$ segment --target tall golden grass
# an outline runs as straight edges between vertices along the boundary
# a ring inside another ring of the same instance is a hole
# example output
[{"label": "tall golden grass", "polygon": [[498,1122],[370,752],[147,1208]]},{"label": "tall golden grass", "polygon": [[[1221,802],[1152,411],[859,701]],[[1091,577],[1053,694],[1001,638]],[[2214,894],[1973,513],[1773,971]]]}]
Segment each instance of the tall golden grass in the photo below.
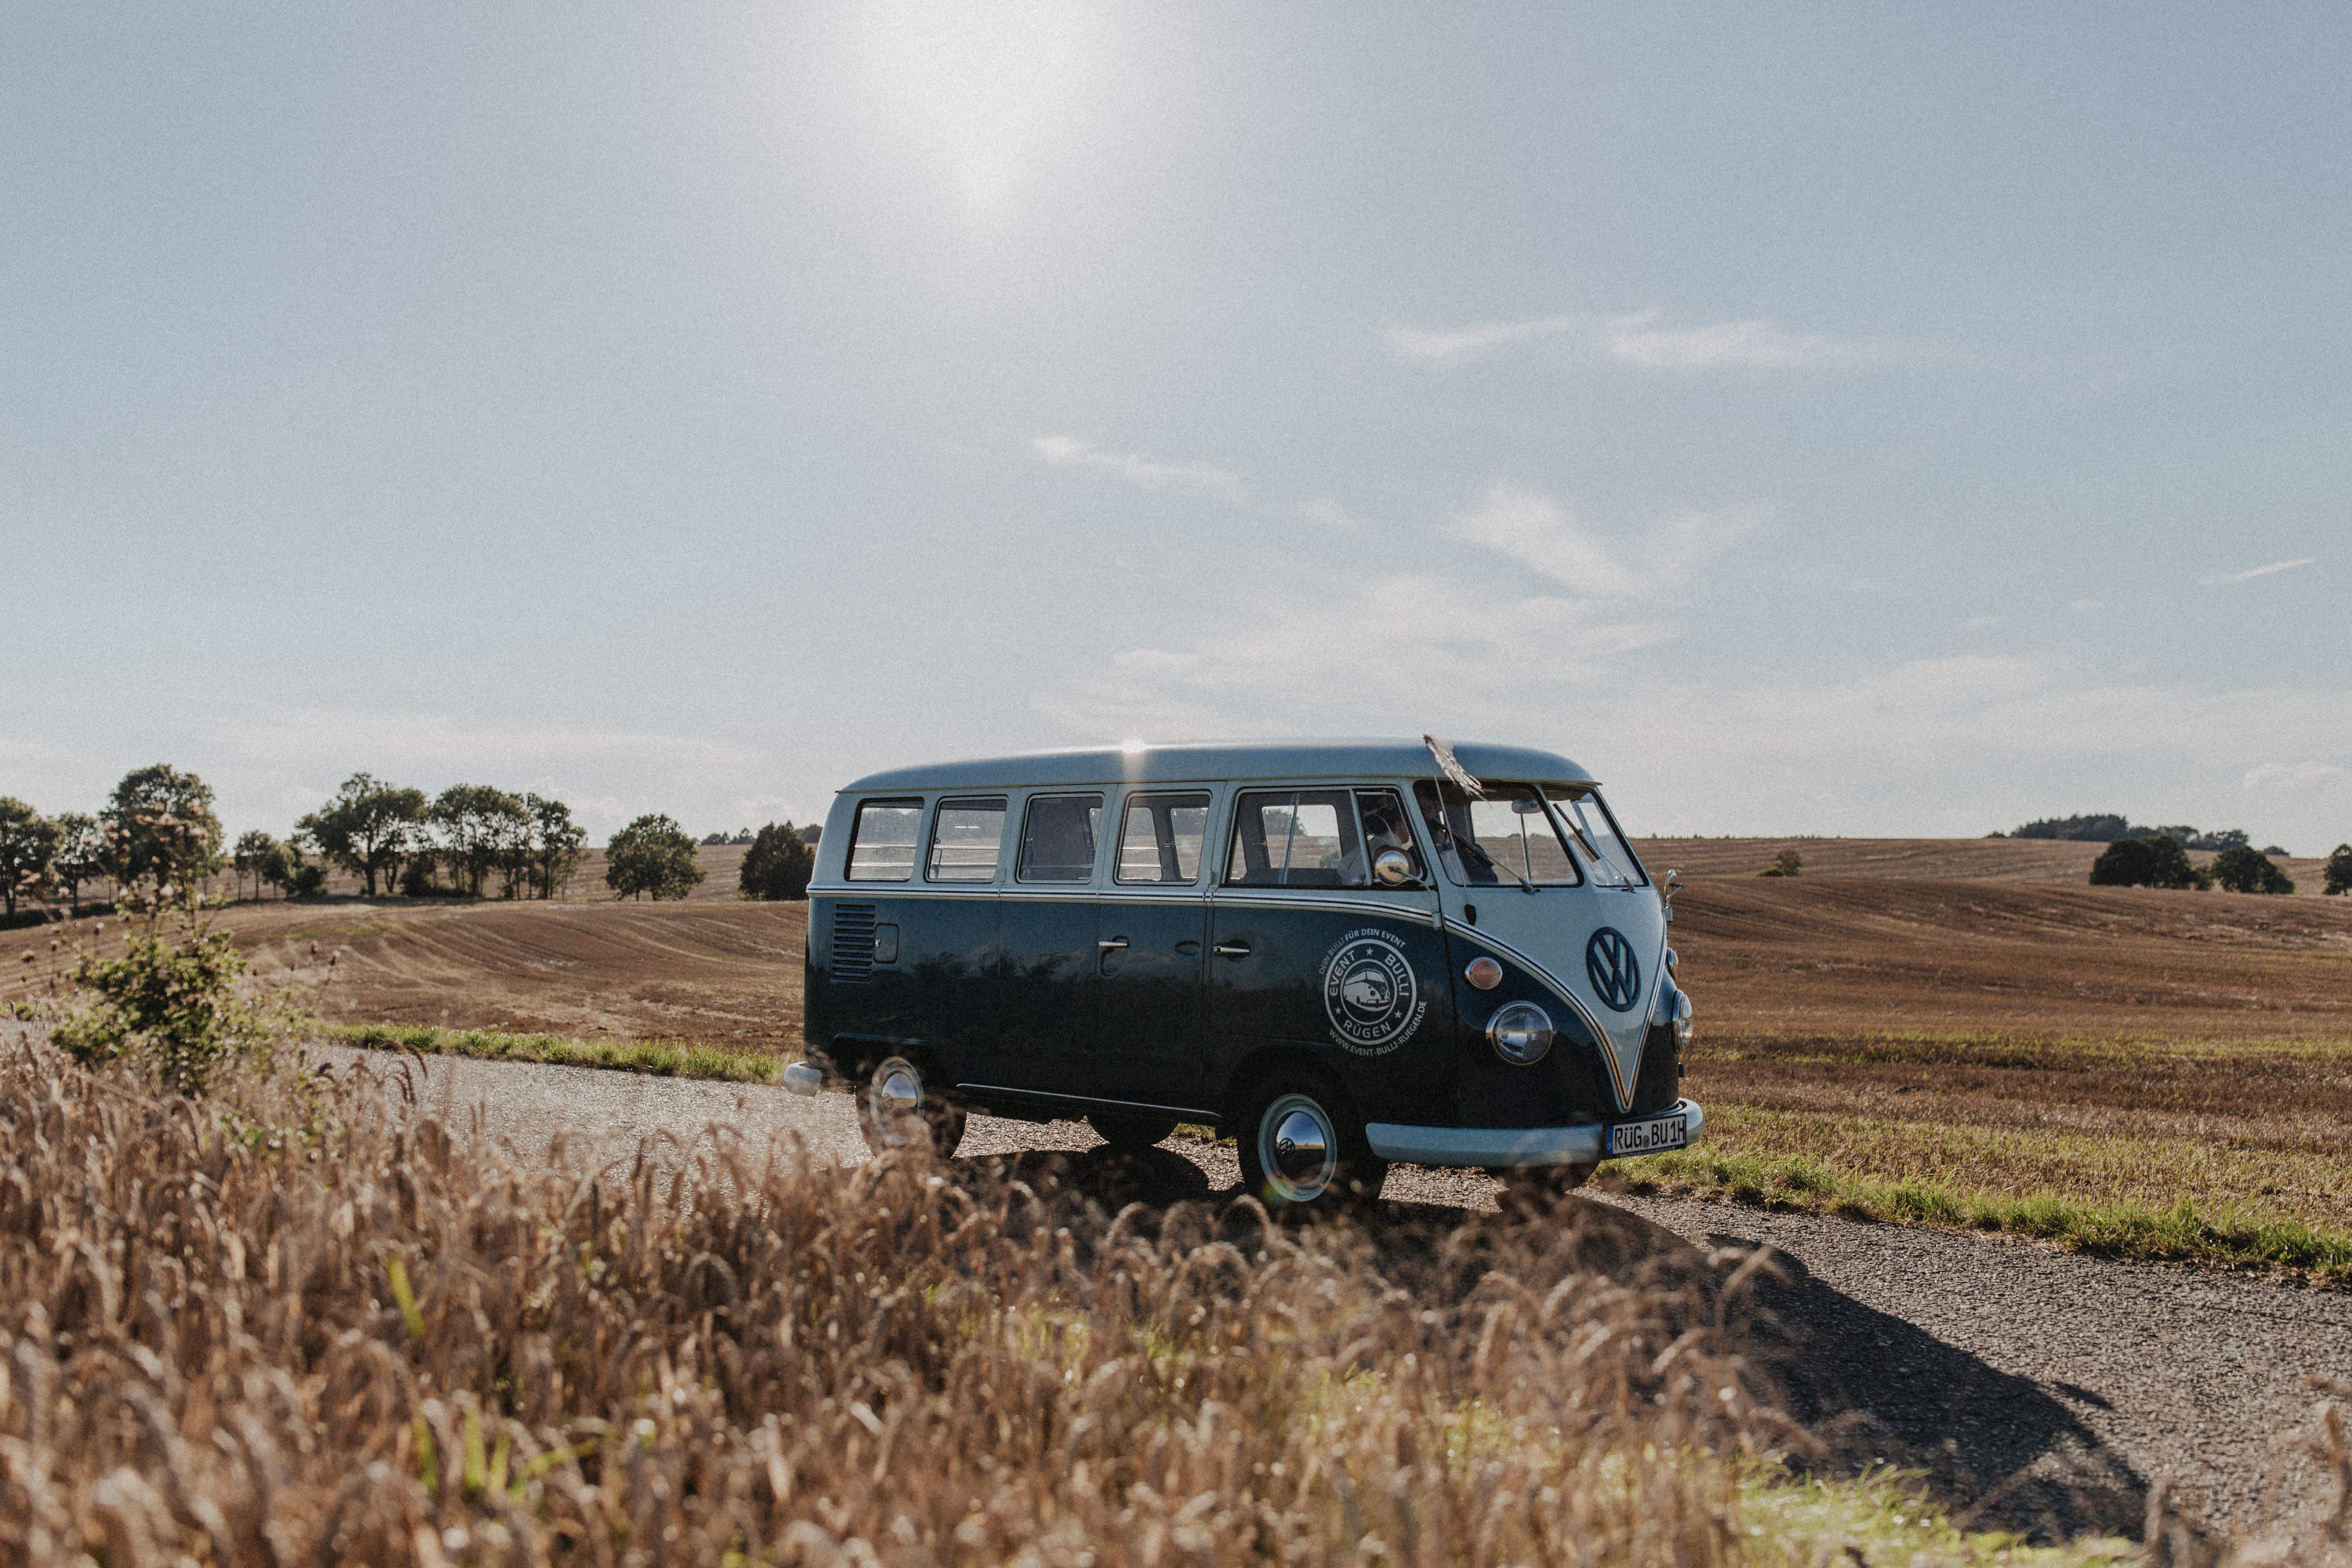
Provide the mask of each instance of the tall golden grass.
[{"label": "tall golden grass", "polygon": [[575,1147],[528,1162],[424,1117],[372,1076],[231,1078],[204,1104],[158,1094],[123,1069],[87,1072],[37,1042],[0,1042],[0,1561],[47,1563],[772,1563],[844,1568],[986,1562],[1050,1568],[1205,1568],[1218,1564],[1734,1564],[1810,1560],[1742,1521],[1744,1456],[1800,1439],[1778,1421],[1724,1323],[1738,1279],[1630,1269],[1564,1215],[1519,1213],[1382,1244],[1345,1225],[1284,1229],[1251,1207],[1102,1210],[1082,1196],[1013,1173],[959,1180],[920,1158],[840,1170],[725,1135],[605,1166]]}]

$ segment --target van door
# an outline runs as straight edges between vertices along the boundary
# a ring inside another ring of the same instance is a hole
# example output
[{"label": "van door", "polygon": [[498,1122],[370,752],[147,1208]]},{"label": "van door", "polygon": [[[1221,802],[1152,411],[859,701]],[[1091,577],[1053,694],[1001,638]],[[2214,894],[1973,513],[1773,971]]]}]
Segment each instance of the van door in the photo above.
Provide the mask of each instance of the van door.
[{"label": "van door", "polygon": [[1074,1066],[1089,1038],[1084,993],[1095,972],[1097,910],[1093,887],[1104,804],[1101,791],[1032,795],[1026,803],[1011,884],[1003,889],[999,924],[999,948],[986,991],[1002,1075],[991,1080],[1003,1086],[1061,1095],[1083,1094]]},{"label": "van door", "polygon": [[1101,1098],[1180,1109],[1199,1108],[1207,1043],[1199,988],[1209,923],[1202,880],[1212,794],[1207,790],[1133,791],[1124,802],[1111,883],[1100,904],[1095,982],[1087,1010],[1091,1045],[1085,1054],[1085,1075]]},{"label": "van door", "polygon": [[[1368,1121],[1423,1117],[1433,1097],[1451,1095],[1444,1045],[1452,1039],[1453,1006],[1434,889],[1400,793],[1393,788],[1357,786],[1243,791],[1236,797],[1222,875],[1212,900],[1212,944],[1206,989],[1211,1042],[1210,1091],[1222,1096],[1242,1061],[1272,1041],[1304,1047],[1341,1075]],[[1392,889],[1373,880],[1370,862],[1390,847],[1408,854],[1418,886]],[[1420,1047],[1437,1042],[1438,1058]]]}]

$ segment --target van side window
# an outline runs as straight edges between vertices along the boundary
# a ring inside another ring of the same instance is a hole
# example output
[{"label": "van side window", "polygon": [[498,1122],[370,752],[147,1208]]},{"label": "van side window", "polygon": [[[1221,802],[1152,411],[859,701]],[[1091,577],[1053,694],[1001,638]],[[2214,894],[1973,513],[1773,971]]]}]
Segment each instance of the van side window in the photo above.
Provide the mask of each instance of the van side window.
[{"label": "van side window", "polygon": [[925,879],[940,883],[971,882],[986,883],[994,880],[1000,858],[1007,802],[1002,798],[942,800],[934,819]]},{"label": "van side window", "polygon": [[1103,799],[1100,795],[1034,796],[1029,803],[1016,875],[1019,881],[1026,883],[1085,883],[1092,878]]},{"label": "van side window", "polygon": [[1121,884],[1192,884],[1198,879],[1210,797],[1207,793],[1196,793],[1130,795],[1127,801],[1115,879]]},{"label": "van side window", "polygon": [[848,880],[896,882],[912,879],[923,804],[919,798],[867,801],[860,804],[855,819],[845,874]]},{"label": "van side window", "polygon": [[1238,799],[1234,839],[1225,880],[1227,885],[1329,888],[1367,886],[1369,882],[1351,795],[1343,789],[1244,793]]},{"label": "van side window", "polygon": [[1393,848],[1402,851],[1412,863],[1412,874],[1416,879],[1426,876],[1404,808],[1395,791],[1360,789],[1354,792],[1366,848],[1365,857],[1368,864],[1375,860],[1383,851]]}]

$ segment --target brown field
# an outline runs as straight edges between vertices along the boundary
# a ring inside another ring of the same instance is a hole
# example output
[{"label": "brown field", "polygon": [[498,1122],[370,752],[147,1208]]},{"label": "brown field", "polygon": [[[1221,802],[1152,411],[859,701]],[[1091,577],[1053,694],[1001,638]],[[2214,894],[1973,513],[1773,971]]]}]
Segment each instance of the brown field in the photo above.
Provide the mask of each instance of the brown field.
[{"label": "brown field", "polygon": [[[2095,846],[2009,840],[1648,840],[1644,858],[1685,869],[1674,938],[1700,1021],[1687,1088],[1716,1117],[1710,1148],[1767,1157],[1801,1155],[1871,1180],[1934,1175],[1965,1190],[2167,1203],[2179,1194],[2352,1231],[2352,900],[2088,888],[2083,881]],[[798,1044],[805,907],[746,903],[731,897],[736,849],[710,850],[702,896],[666,905],[581,898],[557,903],[341,901],[240,904],[224,917],[266,977],[341,954],[317,1009],[328,1020],[690,1041],[759,1051]],[[48,963],[21,964],[59,932],[0,932],[1,985],[19,994]],[[1750,875],[1786,844],[1801,848],[1807,873],[1791,880]]]}]

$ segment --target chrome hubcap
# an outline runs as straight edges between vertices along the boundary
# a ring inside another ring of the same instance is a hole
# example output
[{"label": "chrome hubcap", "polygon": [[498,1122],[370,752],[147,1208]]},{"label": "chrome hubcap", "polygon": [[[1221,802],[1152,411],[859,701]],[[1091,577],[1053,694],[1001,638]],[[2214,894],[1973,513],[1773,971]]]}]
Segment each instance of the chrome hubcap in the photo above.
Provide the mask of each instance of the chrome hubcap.
[{"label": "chrome hubcap", "polygon": [[893,1058],[877,1066],[869,1083],[869,1108],[886,1141],[897,1146],[915,1142],[920,1135],[919,1125],[923,1099],[919,1071],[903,1058]]},{"label": "chrome hubcap", "polygon": [[1310,1202],[1324,1194],[1336,1175],[1338,1138],[1330,1118],[1321,1106],[1306,1095],[1293,1094],[1281,1097],[1266,1110],[1259,1127],[1259,1163],[1265,1172],[1268,1196],[1283,1203]]}]

